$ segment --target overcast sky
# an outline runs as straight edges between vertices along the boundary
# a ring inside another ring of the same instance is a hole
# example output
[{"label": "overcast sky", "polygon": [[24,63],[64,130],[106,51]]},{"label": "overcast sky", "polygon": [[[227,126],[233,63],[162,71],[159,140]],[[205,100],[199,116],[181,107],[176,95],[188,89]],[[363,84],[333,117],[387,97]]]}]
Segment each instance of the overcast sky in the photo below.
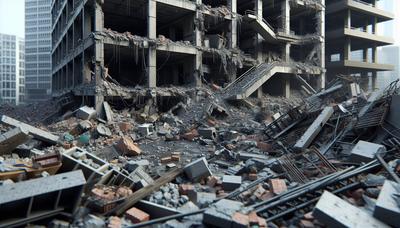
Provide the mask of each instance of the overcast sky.
[{"label": "overcast sky", "polygon": [[[0,33],[3,33],[15,35],[22,37],[24,37],[24,4],[25,0],[0,0]],[[390,10],[396,14],[396,19],[393,23],[393,35],[396,41],[396,45],[400,45],[400,0],[385,0],[381,2],[390,1],[394,1],[397,5]],[[383,35],[388,35],[387,33]]]}]

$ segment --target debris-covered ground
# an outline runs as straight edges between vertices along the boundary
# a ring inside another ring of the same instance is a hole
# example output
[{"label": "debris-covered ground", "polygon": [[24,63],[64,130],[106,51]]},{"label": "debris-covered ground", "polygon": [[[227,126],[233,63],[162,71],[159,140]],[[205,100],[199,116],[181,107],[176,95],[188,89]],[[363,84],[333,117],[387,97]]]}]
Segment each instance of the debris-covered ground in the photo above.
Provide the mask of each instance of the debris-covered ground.
[{"label": "debris-covered ground", "polygon": [[156,96],[144,99],[140,104],[106,100],[99,111],[87,106],[72,108],[64,100],[24,107],[1,106],[0,142],[0,227],[28,226],[75,227],[250,227],[400,227],[400,186],[399,133],[400,129],[398,83],[394,82],[387,88],[366,95],[355,82],[340,78],[330,84],[327,88],[309,97],[303,97],[299,94],[290,100],[279,97],[250,98],[239,102],[222,100],[219,87],[189,89],[178,99]]}]

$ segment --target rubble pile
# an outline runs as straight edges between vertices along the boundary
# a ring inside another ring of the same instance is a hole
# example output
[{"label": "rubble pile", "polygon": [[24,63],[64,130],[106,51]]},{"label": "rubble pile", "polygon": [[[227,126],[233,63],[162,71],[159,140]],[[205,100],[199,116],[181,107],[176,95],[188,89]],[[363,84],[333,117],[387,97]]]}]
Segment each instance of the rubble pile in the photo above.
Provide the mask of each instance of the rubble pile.
[{"label": "rubble pile", "polygon": [[[217,86],[180,91],[180,98],[171,103],[167,97],[162,95],[144,96],[142,101],[121,107],[108,100],[97,110],[92,107],[84,106],[55,115],[53,111],[35,113],[9,114],[10,107],[2,107],[0,137],[0,227],[10,227],[30,224],[55,227],[139,227],[143,226],[180,227],[353,227],[362,223],[366,227],[398,227],[400,210],[398,197],[399,193],[400,153],[398,108],[400,98],[397,80],[388,88],[365,94],[355,82],[339,78],[324,89],[306,97],[289,100],[282,98],[265,97],[261,99],[251,98],[241,102],[231,103],[223,99]],[[49,124],[35,122],[46,114],[50,114],[55,121]],[[18,208],[18,213],[10,208]]]}]

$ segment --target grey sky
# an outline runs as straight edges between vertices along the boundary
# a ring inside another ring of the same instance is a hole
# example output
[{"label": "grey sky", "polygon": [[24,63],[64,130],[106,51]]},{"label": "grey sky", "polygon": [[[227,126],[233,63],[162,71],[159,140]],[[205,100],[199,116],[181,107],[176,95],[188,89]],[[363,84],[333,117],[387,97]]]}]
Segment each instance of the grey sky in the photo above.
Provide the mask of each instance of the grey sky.
[{"label": "grey sky", "polygon": [[0,33],[4,33],[24,37],[24,4],[25,0],[0,0]]},{"label": "grey sky", "polygon": [[[15,35],[22,37],[24,37],[24,4],[25,0],[0,0],[0,33],[3,33]],[[390,10],[396,14],[396,18],[394,22],[389,22],[394,26],[390,26],[393,28],[393,35],[396,41],[396,45],[400,45],[400,0],[386,0],[381,2],[389,1],[393,1],[395,4],[394,8]]]}]

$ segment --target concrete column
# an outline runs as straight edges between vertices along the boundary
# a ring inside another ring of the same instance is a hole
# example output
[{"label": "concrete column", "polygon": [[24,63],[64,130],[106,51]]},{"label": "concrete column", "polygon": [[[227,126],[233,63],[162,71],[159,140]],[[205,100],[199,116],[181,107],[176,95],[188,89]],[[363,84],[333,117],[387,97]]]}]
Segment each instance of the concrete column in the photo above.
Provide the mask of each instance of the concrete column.
[{"label": "concrete column", "polygon": [[257,99],[258,97],[259,99],[262,98],[263,94],[263,91],[262,86],[258,88],[256,92]]},{"label": "concrete column", "polygon": [[[100,85],[102,83],[102,79],[104,63],[104,45],[102,41],[98,40],[95,44],[95,74],[90,79],[92,84],[93,82],[97,85]],[[94,30],[97,31],[102,31],[104,28],[104,13],[103,13],[101,5],[96,1],[95,5],[94,14],[95,15],[94,19],[95,21],[94,26]],[[94,99],[95,109],[99,111],[101,107],[101,105],[104,100],[104,96],[101,94],[95,94]],[[74,31],[74,33],[76,32],[78,31]]]},{"label": "concrete column", "polygon": [[373,71],[372,73],[371,80],[371,84],[372,90],[374,90],[378,89],[377,82],[377,71]]},{"label": "concrete column", "polygon": [[[203,74],[202,69],[202,62],[203,52],[199,50],[198,49],[194,60],[195,61],[194,66],[194,71],[193,75],[194,79],[194,83],[193,83],[195,87],[201,86],[202,82],[201,78]],[[202,32],[198,26],[194,25],[194,38],[195,46],[199,46],[197,47],[203,46],[202,43],[203,38],[202,36]],[[200,11],[197,10],[195,14],[195,20],[200,20],[202,16]],[[202,4],[202,0],[196,0],[196,5],[200,5]]]},{"label": "concrete column", "polygon": [[230,11],[231,11],[233,16],[232,19],[230,26],[229,43],[229,48],[236,48],[237,46],[238,37],[236,36],[238,35],[237,30],[237,19],[236,15],[237,11],[237,0],[228,0],[228,7]]},{"label": "concrete column", "polygon": [[[324,72],[322,73],[321,74],[319,78],[317,87],[320,87],[317,89],[321,89],[325,88],[326,79],[326,75],[325,70],[326,66],[325,39],[325,9],[324,6],[322,10],[318,12],[318,18],[320,18],[319,26],[320,30],[319,32],[322,38],[320,44],[320,65]],[[321,4],[325,5],[325,0],[321,0]]]},{"label": "concrete column", "polygon": [[283,94],[286,98],[290,98],[291,93],[290,88],[291,90],[290,79],[289,75],[286,75],[282,78],[284,78],[284,83],[283,87],[285,88],[283,88],[284,94]]},{"label": "concrete column", "polygon": [[[256,57],[256,58],[259,62],[263,62],[263,50],[262,44],[263,46],[263,40],[262,36],[257,33],[256,37],[255,38]],[[255,2],[255,9],[256,15],[259,20],[262,20],[263,18],[263,0],[254,0]]]},{"label": "concrete column", "polygon": [[363,61],[368,62],[368,50],[369,49],[365,48],[363,50]]},{"label": "concrete column", "polygon": [[346,37],[344,51],[344,60],[350,60],[351,54],[351,39],[348,37]]},{"label": "concrete column", "polygon": [[346,13],[345,18],[344,24],[345,28],[351,28],[351,11],[349,8]]},{"label": "concrete column", "polygon": [[285,33],[289,34],[290,32],[290,7],[289,0],[284,0],[282,3],[281,9],[282,11],[282,28],[285,32]]},{"label": "concrete column", "polygon": [[377,46],[375,43],[372,48],[372,62],[374,63],[378,63],[378,53]]},{"label": "concrete column", "polygon": [[[157,73],[156,62],[157,54],[156,47],[149,47],[148,51],[147,66],[147,85],[149,88],[153,88],[157,86]],[[147,36],[151,39],[155,39],[157,38],[156,29],[157,24],[156,23],[156,7],[157,3],[156,0],[148,0],[148,32]]]},{"label": "concrete column", "polygon": [[282,57],[283,60],[287,62],[290,61],[290,52],[291,44],[289,43],[285,43],[287,44],[283,44]]},{"label": "concrete column", "polygon": [[373,34],[377,34],[378,30],[378,21],[377,17],[374,17],[372,27],[372,32]]}]

